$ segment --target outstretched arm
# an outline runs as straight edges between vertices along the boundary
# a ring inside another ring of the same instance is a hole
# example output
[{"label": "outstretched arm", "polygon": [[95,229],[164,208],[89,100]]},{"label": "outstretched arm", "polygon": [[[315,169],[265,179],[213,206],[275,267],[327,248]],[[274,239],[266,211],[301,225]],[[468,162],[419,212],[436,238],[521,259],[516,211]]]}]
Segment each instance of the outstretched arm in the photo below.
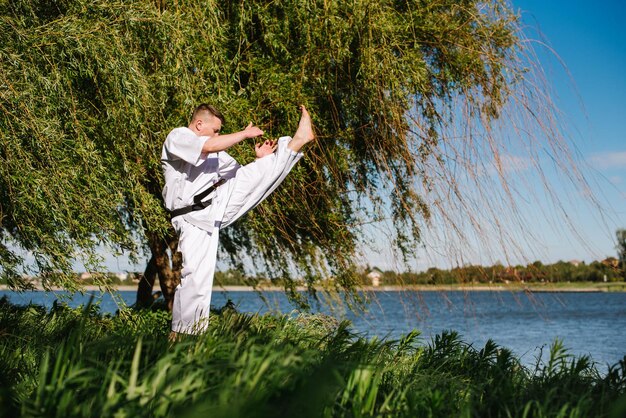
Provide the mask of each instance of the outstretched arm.
[{"label": "outstretched arm", "polygon": [[250,138],[254,138],[263,135],[264,132],[259,128],[250,123],[244,130],[230,134],[222,135],[216,135],[208,138],[205,142],[202,149],[202,153],[213,153],[223,151],[244,140]]}]

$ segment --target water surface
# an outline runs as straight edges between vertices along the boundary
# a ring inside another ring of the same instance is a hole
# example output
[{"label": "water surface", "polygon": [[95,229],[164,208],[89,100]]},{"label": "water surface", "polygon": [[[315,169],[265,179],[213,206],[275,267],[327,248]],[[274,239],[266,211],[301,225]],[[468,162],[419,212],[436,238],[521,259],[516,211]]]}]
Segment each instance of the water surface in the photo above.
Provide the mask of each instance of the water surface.
[{"label": "water surface", "polygon": [[[314,305],[313,311],[331,314],[338,318],[352,320],[354,332],[368,337],[397,338],[414,329],[420,330],[424,342],[445,330],[455,330],[462,335],[463,340],[481,348],[489,338],[514,351],[528,365],[533,364],[541,349],[545,351],[556,338],[560,338],[573,355],[589,354],[601,367],[618,362],[626,353],[626,293],[538,293],[530,294],[502,291],[379,291],[368,293],[371,299],[366,312],[359,314],[323,304]],[[13,303],[22,304],[34,303],[50,307],[56,298],[60,298],[75,307],[88,302],[92,296],[103,312],[114,313],[121,304],[131,305],[135,298],[135,291],[119,291],[116,298],[100,292],[89,292],[83,295],[77,294],[72,297],[65,292],[50,292],[36,291],[20,293],[0,290],[0,297],[6,295]],[[289,313],[295,309],[282,292],[263,292],[265,301],[254,291],[214,291],[212,305],[222,307],[229,298],[237,305],[239,311],[264,313],[270,311]]]}]

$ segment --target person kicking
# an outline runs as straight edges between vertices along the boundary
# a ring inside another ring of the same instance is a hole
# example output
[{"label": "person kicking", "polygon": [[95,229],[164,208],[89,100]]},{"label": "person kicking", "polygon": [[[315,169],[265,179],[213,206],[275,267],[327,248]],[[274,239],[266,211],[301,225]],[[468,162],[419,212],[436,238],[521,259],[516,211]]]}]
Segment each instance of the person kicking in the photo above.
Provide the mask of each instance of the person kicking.
[{"label": "person kicking", "polygon": [[220,230],[228,226],[259,204],[277,188],[302,156],[301,148],[315,138],[311,118],[305,106],[300,106],[301,118],[293,138],[285,136],[275,141],[267,140],[255,145],[256,160],[244,166],[239,165],[225,150],[246,139],[263,136],[263,131],[251,123],[243,130],[235,133],[219,135],[225,118],[214,106],[202,104],[194,109],[189,126],[176,128],[169,133],[163,145],[161,161],[165,179],[163,194],[165,205],[172,218],[172,224],[179,236],[178,250],[182,253],[181,281],[175,292],[172,311],[172,339],[177,333],[198,334],[207,329],[213,282],[216,265]]}]

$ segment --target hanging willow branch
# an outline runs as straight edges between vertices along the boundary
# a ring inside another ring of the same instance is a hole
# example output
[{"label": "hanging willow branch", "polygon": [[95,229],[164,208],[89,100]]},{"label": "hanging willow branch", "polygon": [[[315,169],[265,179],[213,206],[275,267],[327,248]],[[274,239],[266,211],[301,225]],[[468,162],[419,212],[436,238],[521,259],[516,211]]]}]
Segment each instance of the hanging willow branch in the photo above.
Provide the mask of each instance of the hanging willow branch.
[{"label": "hanging willow branch", "polygon": [[[161,203],[160,147],[169,129],[185,125],[194,104],[212,102],[227,115],[227,130],[238,130],[252,120],[273,137],[293,134],[298,120],[297,104],[305,103],[312,112],[319,138],[280,189],[261,206],[222,234],[222,250],[236,266],[251,262],[275,276],[298,272],[312,285],[319,277],[334,277],[333,285],[349,289],[354,287],[354,264],[366,224],[389,222],[394,247],[407,258],[415,251],[429,222],[446,224],[446,230],[459,236],[491,226],[502,232],[497,205],[490,204],[492,191],[514,206],[515,198],[507,177],[507,150],[533,143],[539,137],[568,171],[571,165],[549,101],[544,101],[542,83],[517,24],[517,16],[501,1],[450,0],[396,1],[287,1],[192,2],[73,0],[52,2],[36,1],[4,2],[0,5],[0,101],[2,144],[0,152],[0,197],[2,273],[16,283],[21,269],[15,247],[32,252],[38,272],[68,272],[77,256],[95,269],[98,244],[137,254],[147,235],[168,236],[168,220]],[[511,146],[500,134],[520,120],[533,122],[517,144]],[[252,143],[233,147],[231,154],[244,164],[254,158]],[[495,167],[497,189],[485,180],[486,166]],[[50,283],[71,286],[70,282],[52,274]]]}]

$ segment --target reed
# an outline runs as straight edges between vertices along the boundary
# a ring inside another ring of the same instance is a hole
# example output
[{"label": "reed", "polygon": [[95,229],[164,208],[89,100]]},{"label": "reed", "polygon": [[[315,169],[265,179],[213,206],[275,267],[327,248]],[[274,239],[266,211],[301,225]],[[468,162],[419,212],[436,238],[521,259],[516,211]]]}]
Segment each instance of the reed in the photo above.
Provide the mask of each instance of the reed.
[{"label": "reed", "polygon": [[73,310],[59,303],[49,310],[36,306],[16,306],[3,299],[0,303],[0,416],[162,416],[263,417],[267,416],[338,417],[470,416],[491,417],[622,417],[626,411],[626,361],[621,361],[602,374],[590,357],[574,357],[556,340],[546,361],[538,360],[534,367],[526,367],[508,350],[490,341],[480,348],[465,343],[457,333],[446,332],[426,342],[416,330],[398,340],[367,339],[352,332],[349,323],[320,315],[245,315],[228,308],[213,314],[208,331],[200,336],[182,338],[172,344],[167,340],[169,315],[161,311],[123,309],[115,315],[101,314],[95,304]]}]

